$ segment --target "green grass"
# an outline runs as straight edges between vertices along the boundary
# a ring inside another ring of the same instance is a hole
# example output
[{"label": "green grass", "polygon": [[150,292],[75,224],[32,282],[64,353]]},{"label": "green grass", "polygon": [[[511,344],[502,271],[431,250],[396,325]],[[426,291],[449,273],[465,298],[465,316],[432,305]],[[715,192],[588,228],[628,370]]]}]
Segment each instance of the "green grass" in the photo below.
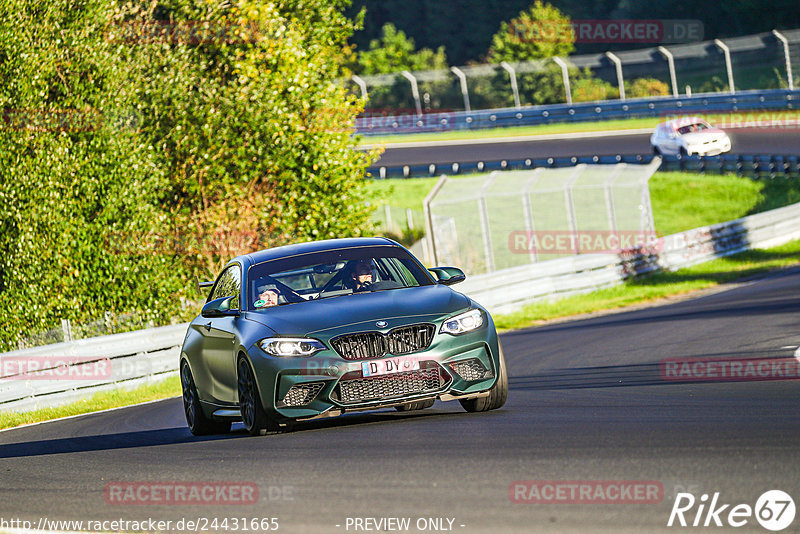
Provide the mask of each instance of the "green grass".
[{"label": "green grass", "polygon": [[761,205],[764,183],[733,175],[702,175],[689,173],[669,172],[655,174],[650,181],[651,202],[657,232],[661,235],[667,235],[712,224],[728,221],[756,212],[756,208]]},{"label": "green grass", "polygon": [[[800,180],[779,178],[772,180],[757,181],[733,175],[703,175],[692,173],[660,172],[653,175],[650,181],[651,200],[657,232],[662,236],[699,227],[728,221],[747,215],[772,209],[800,201]],[[368,184],[369,191],[382,195],[388,204],[394,207],[421,210],[424,198],[436,182],[437,178],[413,178],[392,180],[374,180]]]},{"label": "green grass", "polygon": [[180,380],[177,374],[155,383],[143,385],[134,389],[122,389],[100,392],[80,401],[58,407],[41,409],[33,411],[20,413],[16,412],[0,412],[0,429],[65,417],[82,414],[149,401],[173,397],[181,394]]},{"label": "green grass", "polygon": [[[658,117],[654,118],[640,118],[572,123],[559,123],[528,126],[495,128],[478,130],[454,130],[430,133],[402,134],[369,137],[363,136],[359,142],[363,145],[375,145],[408,142],[440,141],[470,139],[481,139],[501,137],[511,137],[604,131],[615,131],[648,128],[654,128],[658,124],[665,121],[668,117]],[[754,112],[740,111],[732,115],[737,120],[753,120],[761,115],[781,119],[800,118],[800,111],[786,111]],[[696,114],[703,117],[712,124],[726,123],[730,114]]]},{"label": "green grass", "polygon": [[496,327],[502,330],[517,329],[538,325],[550,320],[645,303],[713,287],[777,269],[800,264],[800,239],[778,247],[748,251],[693,266],[673,272],[662,272],[636,279],[614,287],[552,301],[532,303],[512,314],[494,316]]}]

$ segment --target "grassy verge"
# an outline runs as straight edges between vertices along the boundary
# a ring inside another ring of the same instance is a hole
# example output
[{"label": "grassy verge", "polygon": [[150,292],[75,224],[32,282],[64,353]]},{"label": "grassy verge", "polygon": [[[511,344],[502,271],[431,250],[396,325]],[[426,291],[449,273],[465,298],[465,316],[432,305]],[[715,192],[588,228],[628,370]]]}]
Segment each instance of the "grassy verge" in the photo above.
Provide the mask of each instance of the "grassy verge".
[{"label": "grassy verge", "polygon": [[800,264],[800,239],[778,247],[748,251],[693,266],[673,272],[663,272],[644,277],[613,287],[589,293],[546,302],[533,303],[514,313],[494,317],[497,328],[503,330],[524,328],[555,319],[650,302],[717,286],[769,271]]},{"label": "grassy verge", "polygon": [[[772,209],[800,201],[800,179],[778,179],[766,181],[757,181],[733,175],[704,175],[676,172],[658,172],[650,180],[651,200],[657,232],[662,236],[699,227],[728,221],[747,215]],[[391,206],[404,209],[422,210],[422,202],[438,178],[413,178],[398,180],[375,180],[369,183],[368,188]]]},{"label": "grassy verge", "polygon": [[157,383],[143,385],[137,388],[129,390],[116,390],[100,392],[80,401],[58,407],[41,409],[33,411],[20,413],[14,412],[0,412],[0,429],[49,420],[64,417],[82,414],[154,400],[170,398],[181,394],[180,380],[177,374]]},{"label": "grassy verge", "polygon": [[[543,124],[532,126],[508,127],[477,130],[455,130],[429,133],[407,134],[399,134],[379,136],[362,137],[360,143],[364,145],[373,145],[412,142],[441,141],[469,139],[481,139],[501,137],[516,137],[536,135],[548,135],[570,133],[579,133],[603,131],[618,131],[635,129],[652,128],[668,119],[668,117],[657,117],[653,118],[637,118],[587,122]],[[727,124],[730,120],[741,121],[764,119],[768,118],[781,120],[792,119],[800,119],[800,112],[790,110],[765,112],[757,111],[750,112],[744,111],[733,114],[697,114],[713,124]]]}]

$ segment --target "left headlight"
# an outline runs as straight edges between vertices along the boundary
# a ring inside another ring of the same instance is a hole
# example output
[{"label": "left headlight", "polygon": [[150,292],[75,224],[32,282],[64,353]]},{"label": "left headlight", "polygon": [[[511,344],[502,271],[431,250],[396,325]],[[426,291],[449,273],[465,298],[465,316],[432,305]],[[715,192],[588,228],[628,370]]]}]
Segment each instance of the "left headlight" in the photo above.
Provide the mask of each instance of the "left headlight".
[{"label": "left headlight", "polygon": [[259,342],[259,346],[268,354],[279,357],[299,357],[310,356],[321,350],[325,350],[326,346],[321,342],[315,339],[307,338],[286,338],[275,337],[263,339]]},{"label": "left headlight", "polygon": [[445,333],[457,335],[472,331],[482,326],[484,322],[483,314],[480,309],[474,309],[449,318],[444,321],[440,329],[440,333]]}]

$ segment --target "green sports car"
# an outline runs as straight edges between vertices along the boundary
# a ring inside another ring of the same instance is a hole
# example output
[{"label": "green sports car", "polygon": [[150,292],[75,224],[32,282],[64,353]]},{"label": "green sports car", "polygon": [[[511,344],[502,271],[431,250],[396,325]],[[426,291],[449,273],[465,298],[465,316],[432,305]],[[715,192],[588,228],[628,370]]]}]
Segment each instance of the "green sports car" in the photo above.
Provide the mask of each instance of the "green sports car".
[{"label": "green sports car", "polygon": [[458,400],[467,411],[488,411],[505,405],[508,387],[504,357],[491,316],[478,303],[448,287],[465,279],[463,271],[452,267],[426,269],[406,248],[386,238],[357,238],[312,242],[274,248],[233,258],[218,277],[200,315],[190,323],[180,354],[180,371],[186,420],[194,435],[227,432],[234,421],[241,421],[252,435],[281,431],[293,422],[389,407],[404,411],[431,407],[435,400]]}]

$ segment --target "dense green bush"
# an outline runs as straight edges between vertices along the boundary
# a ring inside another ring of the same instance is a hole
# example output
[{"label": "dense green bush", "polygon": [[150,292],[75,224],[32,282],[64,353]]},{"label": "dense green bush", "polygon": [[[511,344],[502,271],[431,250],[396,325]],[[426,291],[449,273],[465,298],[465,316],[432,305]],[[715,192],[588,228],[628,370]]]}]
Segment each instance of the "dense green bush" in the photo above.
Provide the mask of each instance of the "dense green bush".
[{"label": "dense green bush", "polygon": [[342,16],[345,0],[283,0],[269,4],[229,4],[199,0],[179,0],[166,3],[116,3],[112,0],[53,1],[47,4],[10,0],[0,14],[0,108],[5,109],[0,131],[0,315],[7,319],[0,327],[0,349],[12,348],[29,333],[57,326],[60,318],[83,321],[101,317],[104,312],[140,312],[160,323],[195,311],[182,309],[181,300],[196,298],[195,277],[211,277],[220,264],[237,253],[293,241],[355,235],[370,231],[368,206],[364,201],[364,171],[374,156],[353,150],[351,126],[361,104],[334,83],[354,23]]}]

